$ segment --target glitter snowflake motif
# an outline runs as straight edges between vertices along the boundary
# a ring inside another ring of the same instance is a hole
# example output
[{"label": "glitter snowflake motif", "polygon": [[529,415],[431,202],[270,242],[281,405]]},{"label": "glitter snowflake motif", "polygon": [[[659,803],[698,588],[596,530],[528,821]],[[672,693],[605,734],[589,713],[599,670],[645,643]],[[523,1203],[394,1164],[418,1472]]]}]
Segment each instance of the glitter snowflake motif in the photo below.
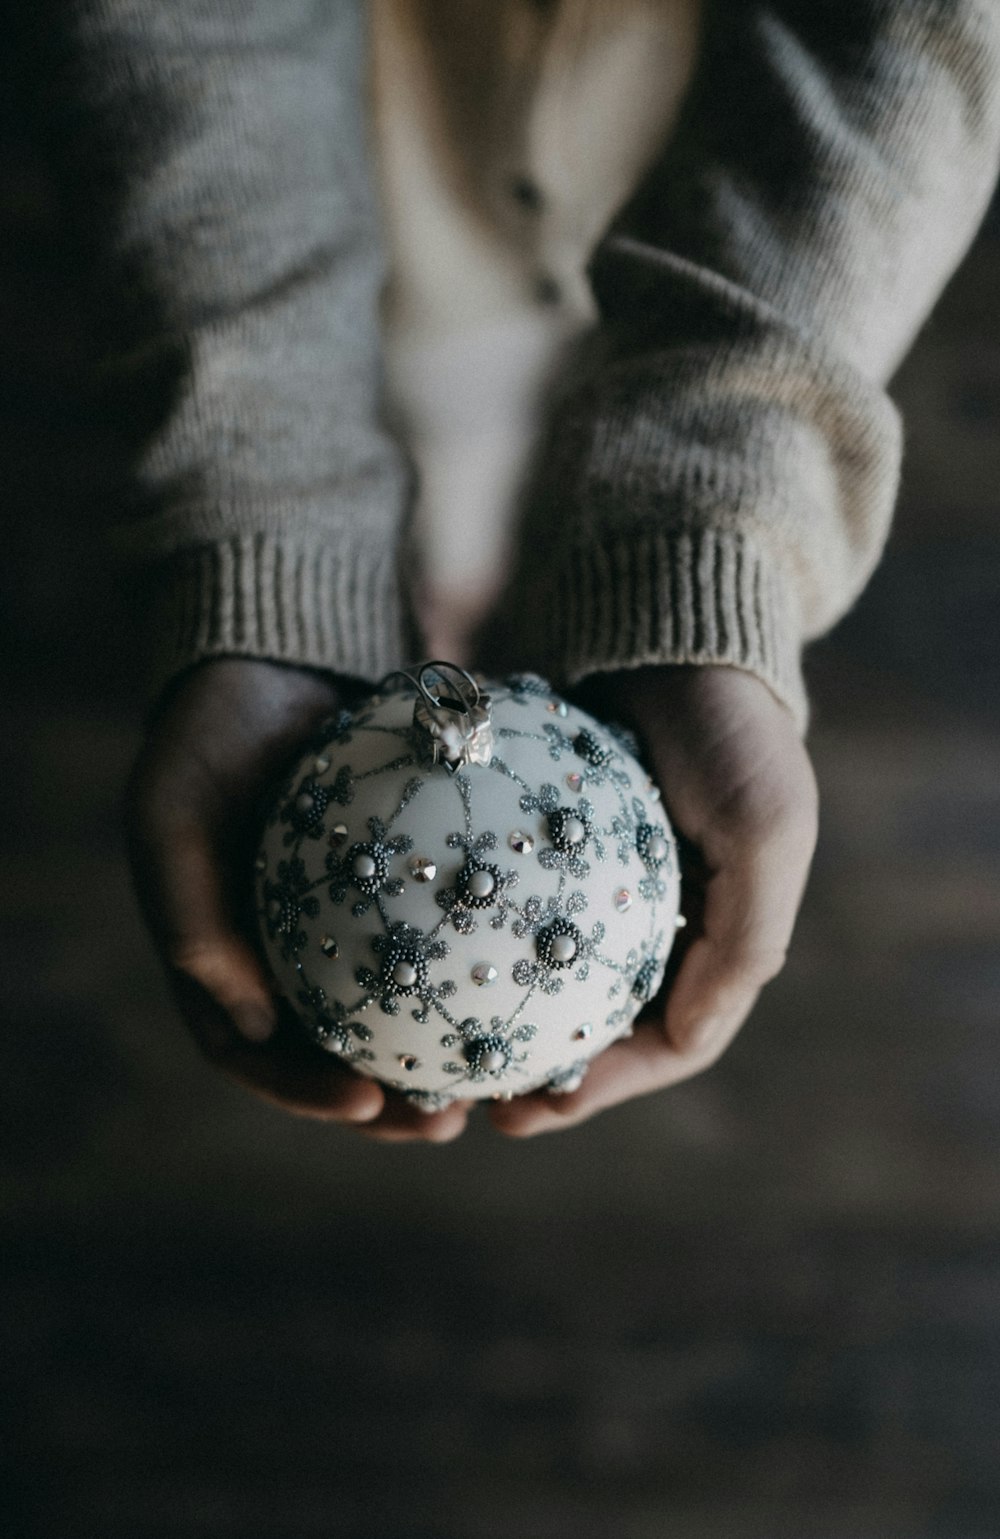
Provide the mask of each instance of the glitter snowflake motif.
[{"label": "glitter snowflake motif", "polygon": [[[461,848],[466,855],[465,862],[457,874],[454,886],[440,890],[436,895],[436,901],[447,913],[451,923],[459,934],[471,934],[477,927],[476,912],[494,910],[490,922],[492,928],[499,930],[506,924],[510,909],[509,893],[517,884],[520,875],[513,869],[503,870],[495,864],[483,860],[482,855],[496,849],[497,839],[495,833],[489,832],[471,841],[458,834],[449,835],[447,842],[451,848]],[[485,873],[493,884],[482,892],[483,878],[478,873]]]},{"label": "glitter snowflake motif", "polygon": [[502,682],[510,692],[512,698],[519,703],[527,704],[532,700],[551,696],[552,692],[550,684],[542,676],[532,673],[518,673],[507,676]]},{"label": "glitter snowflake motif", "polygon": [[[552,846],[539,851],[538,861],[546,869],[563,871],[582,881],[589,875],[590,866],[583,853],[591,848],[596,858],[603,861],[606,850],[595,826],[593,804],[584,796],[574,806],[561,806],[557,804],[546,809],[547,832]],[[522,798],[522,808],[527,798]]]},{"label": "glitter snowflake motif", "polygon": [[445,1049],[461,1046],[463,1062],[450,1060],[442,1064],[445,1072],[478,1082],[490,1075],[500,1078],[508,1071],[512,1064],[525,1062],[527,1053],[516,1054],[515,1044],[528,1042],[537,1034],[537,1026],[526,1023],[513,1026],[498,1016],[493,1016],[488,1031],[477,1017],[469,1017],[458,1024],[457,1030],[442,1037],[441,1044]]},{"label": "glitter snowflake motif", "polygon": [[399,1014],[399,998],[415,997],[423,1007],[413,1013],[416,1020],[425,1020],[428,1002],[452,994],[455,987],[452,981],[434,987],[430,982],[429,963],[447,956],[449,949],[447,943],[439,939],[430,939],[420,930],[403,922],[397,922],[371,940],[372,948],[382,961],[379,974],[366,967],[357,968],[356,981],[369,993],[362,1007],[377,999],[383,1014],[392,1015]]},{"label": "glitter snowflake motif", "polygon": [[331,877],[328,890],[332,903],[343,903],[352,889],[360,894],[350,910],[355,917],[363,917],[381,896],[399,896],[405,888],[402,878],[389,876],[392,857],[408,854],[413,847],[412,838],[404,835],[389,837],[382,819],[373,816],[368,821],[371,838],[351,845],[343,856],[331,850],[326,857],[326,868]]},{"label": "glitter snowflake motif", "polygon": [[319,900],[311,893],[311,886],[303,860],[296,856],[277,863],[276,880],[267,879],[264,884],[263,918],[270,938],[278,942],[282,958],[289,961],[307,945],[306,932],[299,927],[302,914],[314,919],[320,912]]},{"label": "glitter snowflake motif", "polygon": [[[605,933],[605,926],[600,921],[593,926],[589,937],[564,914],[552,911],[550,898],[548,911],[539,912],[533,906],[531,920],[525,912],[524,926],[535,938],[536,959],[520,958],[513,964],[512,977],[519,986],[537,987],[548,996],[558,994],[564,986],[564,977],[572,969],[576,981],[585,981],[589,975],[591,962]],[[560,935],[573,940],[574,948],[570,957],[561,957],[555,941]]]},{"label": "glitter snowflake motif", "polygon": [[368,1025],[351,1019],[347,1010],[339,1001],[329,1002],[323,989],[318,986],[300,989],[297,994],[298,1001],[305,1011],[310,1034],[315,1043],[328,1051],[335,1051],[340,1056],[351,1061],[374,1061],[375,1053],[363,1046],[357,1045],[372,1042],[373,1034]]}]

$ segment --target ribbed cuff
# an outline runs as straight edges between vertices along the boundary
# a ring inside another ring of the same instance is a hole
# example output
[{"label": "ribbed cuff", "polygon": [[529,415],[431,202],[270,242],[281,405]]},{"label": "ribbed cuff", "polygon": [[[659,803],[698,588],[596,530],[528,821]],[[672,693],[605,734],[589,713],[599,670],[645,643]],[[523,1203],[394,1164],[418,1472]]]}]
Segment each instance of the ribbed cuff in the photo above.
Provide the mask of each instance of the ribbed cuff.
[{"label": "ribbed cuff", "polygon": [[189,549],[170,558],[159,572],[152,612],[153,686],[158,690],[179,672],[202,660],[227,656],[245,656],[316,668],[375,682],[409,655],[411,643],[394,555],[361,546],[291,543],[256,534]]},{"label": "ribbed cuff", "polygon": [[505,665],[539,669],[565,688],[594,673],[658,664],[728,665],[754,673],[790,709],[803,733],[808,720],[808,705],[800,667],[800,625],[792,586],[776,561],[748,536],[729,531],[698,530],[684,533],[638,532],[625,539],[570,551],[560,569],[552,571],[543,592],[517,595],[518,615],[504,635]]}]

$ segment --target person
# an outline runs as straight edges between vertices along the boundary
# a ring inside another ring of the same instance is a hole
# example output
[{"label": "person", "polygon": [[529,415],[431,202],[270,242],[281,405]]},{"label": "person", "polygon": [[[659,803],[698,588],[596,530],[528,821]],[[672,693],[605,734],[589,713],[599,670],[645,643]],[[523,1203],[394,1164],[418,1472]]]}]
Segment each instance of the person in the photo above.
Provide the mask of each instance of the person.
[{"label": "person", "polygon": [[[101,193],[93,222],[115,311],[101,372],[107,403],[132,436],[135,486],[119,542],[152,576],[158,702],[131,781],[128,821],[135,888],[189,1025],[212,1063],[286,1109],[352,1125],[376,1139],[445,1141],[463,1130],[465,1105],[426,1117],[304,1047],[280,1025],[253,940],[249,868],[267,788],[318,719],[418,651],[420,623],[489,667],[529,666],[630,722],[642,736],[686,852],[692,936],[668,992],[633,1037],[604,1053],[573,1096],[534,1095],[489,1108],[497,1128],[519,1136],[575,1124],[603,1108],[700,1073],[724,1051],[785,956],[816,836],[816,788],[805,747],[801,649],[848,609],[879,559],[899,478],[900,427],[885,386],[972,238],[988,202],[1000,152],[1000,9],[990,0],[663,0],[438,0],[288,0],[234,7],[217,0],[73,0],[71,81],[86,129],[74,143],[82,184]],[[453,422],[472,380],[482,420],[498,407],[504,453],[472,452]],[[463,487],[488,500],[494,476],[504,483],[495,523],[463,512]],[[367,66],[375,58],[374,126],[368,116]],[[431,554],[408,585],[418,542]],[[528,298],[542,331],[523,332]]]}]

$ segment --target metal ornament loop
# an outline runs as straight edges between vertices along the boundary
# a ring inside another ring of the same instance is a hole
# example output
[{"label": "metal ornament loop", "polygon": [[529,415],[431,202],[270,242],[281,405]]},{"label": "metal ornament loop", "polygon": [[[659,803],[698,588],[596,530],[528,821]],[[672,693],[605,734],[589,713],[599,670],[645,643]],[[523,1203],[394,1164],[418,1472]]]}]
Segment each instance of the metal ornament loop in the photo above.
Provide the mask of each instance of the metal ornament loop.
[{"label": "metal ornament loop", "polygon": [[[464,669],[446,661],[434,660],[421,665],[416,677],[403,670],[399,670],[413,685],[419,695],[414,706],[413,723],[428,749],[432,764],[443,763],[450,774],[470,764],[486,766],[490,763],[494,748],[490,696],[483,691],[474,677]],[[436,688],[431,688],[435,677],[438,682]]]}]

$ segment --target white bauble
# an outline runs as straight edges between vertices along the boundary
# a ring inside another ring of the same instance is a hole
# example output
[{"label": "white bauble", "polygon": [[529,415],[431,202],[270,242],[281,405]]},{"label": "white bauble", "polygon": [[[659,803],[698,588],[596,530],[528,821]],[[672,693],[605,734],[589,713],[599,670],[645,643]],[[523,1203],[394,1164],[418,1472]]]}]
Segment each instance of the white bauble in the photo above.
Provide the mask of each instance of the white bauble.
[{"label": "white bauble", "polygon": [[303,759],[272,813],[257,861],[258,906],[264,945],[274,976],[316,1044],[431,1110],[458,1098],[507,1097],[541,1087],[576,1089],[592,1056],[631,1031],[634,1017],[659,986],[678,922],[679,880],[676,846],[653,784],[623,738],[551,691],[536,675],[520,675],[495,685],[480,684],[446,664],[434,664],[340,717]]}]

